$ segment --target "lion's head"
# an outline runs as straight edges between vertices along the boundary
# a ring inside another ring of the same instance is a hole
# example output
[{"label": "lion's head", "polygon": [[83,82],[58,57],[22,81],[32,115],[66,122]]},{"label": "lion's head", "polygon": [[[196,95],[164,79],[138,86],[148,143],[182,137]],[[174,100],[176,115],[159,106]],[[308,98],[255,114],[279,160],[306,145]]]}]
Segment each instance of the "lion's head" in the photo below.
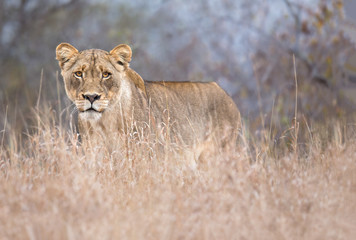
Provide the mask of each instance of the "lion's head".
[{"label": "lion's head", "polygon": [[88,119],[96,119],[100,118],[102,113],[117,99],[119,94],[122,94],[122,79],[127,77],[132,54],[131,48],[127,45],[123,44],[119,45],[109,52],[97,49],[90,49],[79,52],[75,47],[67,43],[61,43],[56,49],[56,57],[61,68],[67,95],[75,104],[80,114],[85,116]]}]

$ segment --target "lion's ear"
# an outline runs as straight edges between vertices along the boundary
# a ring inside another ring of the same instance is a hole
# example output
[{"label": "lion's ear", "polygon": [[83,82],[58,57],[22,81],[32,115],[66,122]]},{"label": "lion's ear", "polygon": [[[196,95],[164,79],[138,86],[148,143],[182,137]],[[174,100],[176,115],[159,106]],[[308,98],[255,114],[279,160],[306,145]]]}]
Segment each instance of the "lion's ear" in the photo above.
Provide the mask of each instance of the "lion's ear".
[{"label": "lion's ear", "polygon": [[59,62],[60,67],[63,68],[64,63],[68,62],[72,57],[78,53],[78,50],[74,47],[68,43],[62,43],[58,45],[56,49],[56,58]]},{"label": "lion's ear", "polygon": [[120,44],[110,51],[110,55],[112,55],[118,64],[123,65],[125,65],[131,61],[132,54],[132,50],[131,49],[128,45],[124,44]]}]

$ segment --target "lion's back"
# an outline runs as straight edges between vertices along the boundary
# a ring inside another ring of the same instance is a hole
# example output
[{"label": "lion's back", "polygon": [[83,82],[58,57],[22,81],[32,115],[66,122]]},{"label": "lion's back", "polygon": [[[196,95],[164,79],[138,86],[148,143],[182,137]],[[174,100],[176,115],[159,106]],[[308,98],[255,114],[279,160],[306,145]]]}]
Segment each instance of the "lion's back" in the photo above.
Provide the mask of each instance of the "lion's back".
[{"label": "lion's back", "polygon": [[[197,137],[201,139],[211,131],[216,131],[221,132],[228,128],[231,132],[236,131],[240,126],[240,114],[235,104],[229,95],[220,87],[214,82],[205,83],[201,82],[145,82],[147,96],[150,100],[151,109],[156,116],[162,116],[162,121],[165,121],[164,117],[168,117],[175,122],[171,122],[174,129],[185,138],[192,138]],[[165,111],[167,114],[163,114]]]}]

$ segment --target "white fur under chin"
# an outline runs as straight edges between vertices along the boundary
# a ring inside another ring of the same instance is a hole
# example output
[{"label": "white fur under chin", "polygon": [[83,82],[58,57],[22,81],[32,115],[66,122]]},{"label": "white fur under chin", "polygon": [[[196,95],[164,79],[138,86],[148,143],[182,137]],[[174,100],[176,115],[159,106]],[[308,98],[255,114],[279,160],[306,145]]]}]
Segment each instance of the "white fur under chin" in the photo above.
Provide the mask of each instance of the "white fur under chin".
[{"label": "white fur under chin", "polygon": [[86,112],[81,112],[80,111],[79,116],[82,121],[89,121],[94,122],[98,121],[102,117],[102,113],[97,112],[93,111],[84,111]]}]

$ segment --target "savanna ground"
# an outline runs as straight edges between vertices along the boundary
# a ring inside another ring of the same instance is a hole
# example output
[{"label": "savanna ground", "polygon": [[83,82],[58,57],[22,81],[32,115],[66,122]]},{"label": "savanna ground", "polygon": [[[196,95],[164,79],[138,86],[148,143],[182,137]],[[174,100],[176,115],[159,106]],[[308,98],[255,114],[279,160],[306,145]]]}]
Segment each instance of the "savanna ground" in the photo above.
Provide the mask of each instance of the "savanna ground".
[{"label": "savanna ground", "polygon": [[333,123],[328,127],[314,126],[305,122],[295,122],[278,137],[270,135],[272,127],[256,134],[249,132],[245,126],[241,133],[237,150],[225,154],[220,154],[201,164],[198,170],[185,169],[175,145],[168,146],[163,157],[155,154],[156,143],[147,141],[143,138],[138,142],[132,141],[129,152],[119,149],[110,153],[99,147],[83,149],[74,130],[60,121],[58,113],[51,108],[45,106],[33,114],[37,124],[20,138],[14,133],[2,131],[0,154],[0,239],[7,239],[354,239],[356,234],[356,129],[354,124]]}]

